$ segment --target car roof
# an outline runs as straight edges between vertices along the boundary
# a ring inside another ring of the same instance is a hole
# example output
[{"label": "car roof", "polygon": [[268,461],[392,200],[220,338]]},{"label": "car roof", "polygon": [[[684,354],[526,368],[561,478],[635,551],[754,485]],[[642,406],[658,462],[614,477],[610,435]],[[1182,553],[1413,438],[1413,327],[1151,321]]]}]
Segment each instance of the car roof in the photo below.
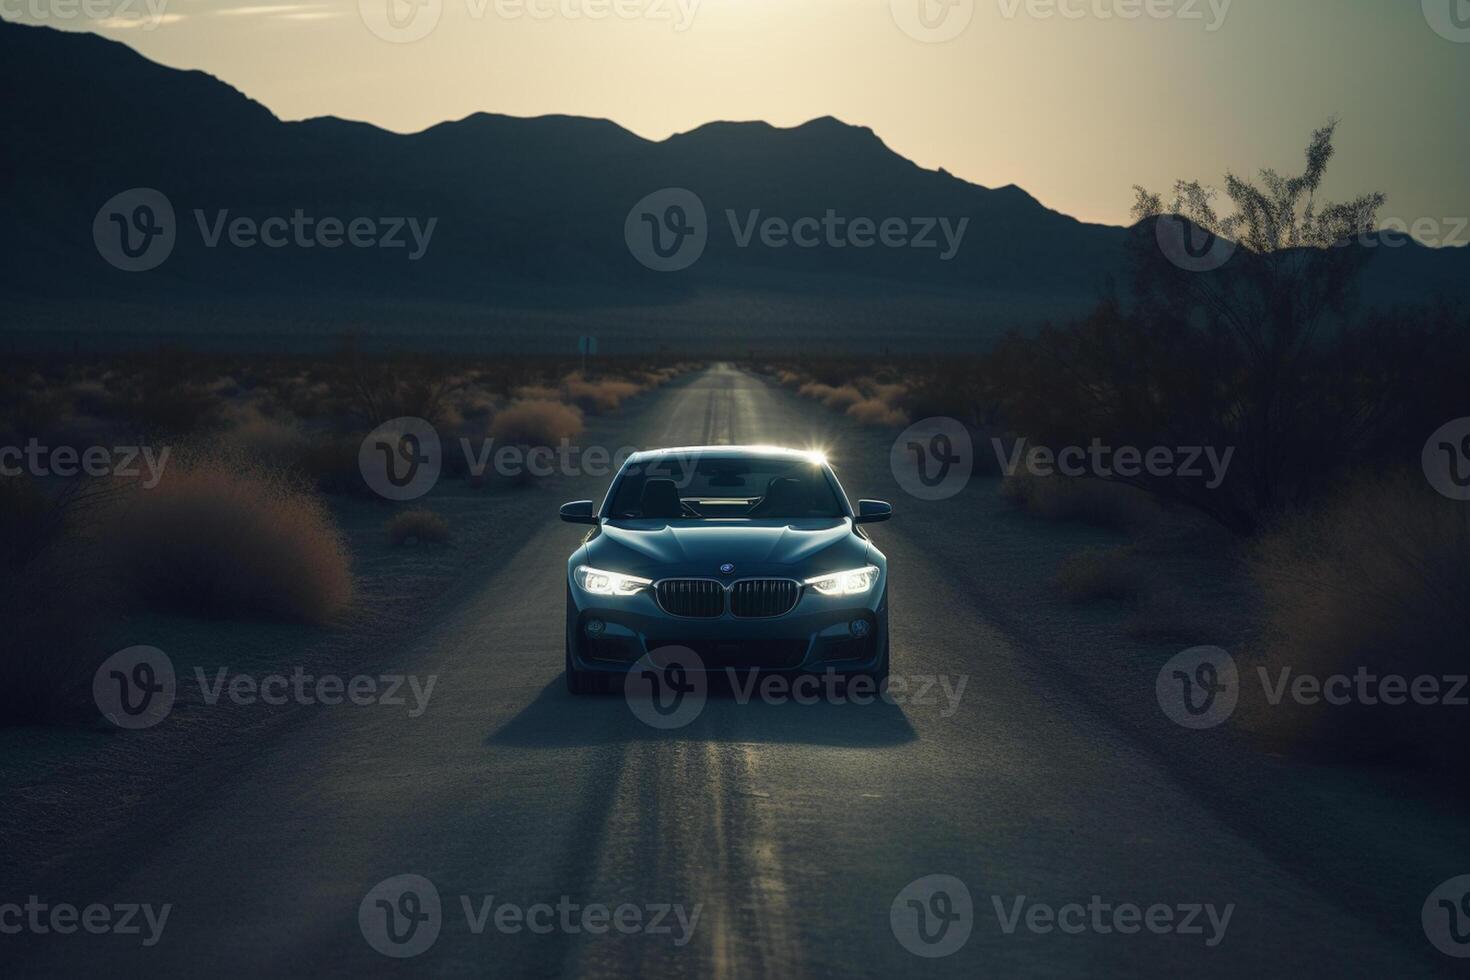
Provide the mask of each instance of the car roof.
[{"label": "car roof", "polygon": [[703,446],[668,447],[635,452],[628,457],[628,463],[639,463],[664,457],[697,455],[719,458],[739,458],[743,457],[803,459],[813,462],[826,464],[826,456],[820,450],[805,450],[769,445],[709,445]]}]

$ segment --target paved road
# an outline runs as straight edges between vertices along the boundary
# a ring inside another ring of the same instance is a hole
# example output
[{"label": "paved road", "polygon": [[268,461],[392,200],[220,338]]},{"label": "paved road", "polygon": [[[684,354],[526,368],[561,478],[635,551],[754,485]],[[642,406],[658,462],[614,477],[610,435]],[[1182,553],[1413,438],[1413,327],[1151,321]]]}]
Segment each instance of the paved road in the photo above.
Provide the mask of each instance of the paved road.
[{"label": "paved road", "polygon": [[[448,976],[1138,976],[1427,975],[1437,961],[1351,908],[1229,819],[1123,726],[1114,726],[1065,685],[1037,685],[1036,651],[986,616],[975,589],[948,570],[930,522],[904,521],[905,510],[925,505],[896,495],[886,459],[857,459],[825,411],[722,365],[668,390],[630,420],[623,442],[638,445],[764,442],[829,447],[850,496],[893,496],[899,516],[873,533],[891,560],[895,676],[936,681],[926,704],[773,704],[716,695],[690,726],[660,731],[637,720],[622,698],[570,699],[562,682],[563,563],[580,532],[557,521],[550,497],[545,520],[450,611],[434,617],[396,658],[405,672],[439,677],[429,709],[419,718],[379,707],[321,713],[238,772],[229,789],[143,810],[143,825],[107,855],[71,872],[77,899],[172,904],[162,941],[150,949],[117,937],[52,937],[22,964],[25,975],[105,973],[112,975],[353,976],[418,972]],[[407,873],[431,880],[443,905],[438,939],[416,958],[401,962],[376,953],[360,930],[358,907],[375,883]],[[1188,917],[1200,933],[1114,932],[1113,909],[1061,913],[1071,932],[1032,930],[1050,908],[1093,900],[1110,905],[1169,906],[1173,922]],[[908,896],[921,903],[930,937],[965,904],[957,888],[905,896],[896,931],[889,911],[902,890],[929,875],[953,876],[969,889],[974,921],[955,920],[930,952],[965,941],[951,956],[923,959],[900,942],[919,926]],[[575,930],[501,932],[492,915],[476,935],[461,900],[477,914],[491,895],[493,907],[571,904]],[[581,907],[636,905],[645,924],[666,904],[699,916],[687,937],[671,911],[671,934],[582,929]]]}]

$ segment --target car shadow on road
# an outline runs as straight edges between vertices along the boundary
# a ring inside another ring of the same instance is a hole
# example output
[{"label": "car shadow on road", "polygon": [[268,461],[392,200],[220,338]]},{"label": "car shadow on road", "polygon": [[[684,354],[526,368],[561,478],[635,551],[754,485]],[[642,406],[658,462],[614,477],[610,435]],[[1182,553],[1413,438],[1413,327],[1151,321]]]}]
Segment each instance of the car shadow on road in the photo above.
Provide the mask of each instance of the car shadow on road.
[{"label": "car shadow on road", "polygon": [[558,676],[521,712],[487,737],[487,745],[541,748],[568,747],[665,740],[794,743],[848,747],[882,747],[914,741],[918,737],[900,706],[874,697],[867,703],[821,698],[809,702],[763,700],[757,693],[749,697],[722,680],[714,681],[697,713],[687,711],[673,720],[682,721],[685,713],[693,717],[678,727],[657,727],[641,719],[621,693],[575,698],[566,691],[564,677]]}]

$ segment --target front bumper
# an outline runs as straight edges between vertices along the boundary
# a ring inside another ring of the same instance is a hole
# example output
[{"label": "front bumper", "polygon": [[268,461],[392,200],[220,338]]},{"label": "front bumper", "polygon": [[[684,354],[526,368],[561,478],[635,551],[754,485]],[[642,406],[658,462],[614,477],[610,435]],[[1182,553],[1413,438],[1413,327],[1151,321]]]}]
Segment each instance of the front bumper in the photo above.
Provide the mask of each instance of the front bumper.
[{"label": "front bumper", "polygon": [[[567,639],[570,654],[579,669],[614,673],[625,672],[645,656],[664,647],[676,646],[694,650],[707,673],[729,669],[756,669],[775,672],[861,672],[874,670],[887,654],[887,582],[880,580],[868,597],[832,598],[805,591],[792,611],[777,617],[743,618],[726,613],[712,618],[677,618],[663,611],[649,592],[618,600],[589,596],[571,585],[568,592]],[[858,620],[866,625],[866,635],[855,635],[851,625]],[[592,620],[603,623],[595,635],[586,628]]]}]

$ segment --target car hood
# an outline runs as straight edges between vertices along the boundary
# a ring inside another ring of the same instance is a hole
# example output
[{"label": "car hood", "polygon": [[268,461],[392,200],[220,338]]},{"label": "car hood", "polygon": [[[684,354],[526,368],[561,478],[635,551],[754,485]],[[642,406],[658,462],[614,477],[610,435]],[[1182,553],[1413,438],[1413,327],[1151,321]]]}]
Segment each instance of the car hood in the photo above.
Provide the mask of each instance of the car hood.
[{"label": "car hood", "polygon": [[586,544],[587,562],[597,567],[652,578],[673,575],[721,576],[720,565],[733,564],[732,577],[800,573],[815,575],[864,564],[868,552],[867,542],[856,535],[848,519],[809,519],[724,522],[641,520],[622,520],[608,523]]}]

